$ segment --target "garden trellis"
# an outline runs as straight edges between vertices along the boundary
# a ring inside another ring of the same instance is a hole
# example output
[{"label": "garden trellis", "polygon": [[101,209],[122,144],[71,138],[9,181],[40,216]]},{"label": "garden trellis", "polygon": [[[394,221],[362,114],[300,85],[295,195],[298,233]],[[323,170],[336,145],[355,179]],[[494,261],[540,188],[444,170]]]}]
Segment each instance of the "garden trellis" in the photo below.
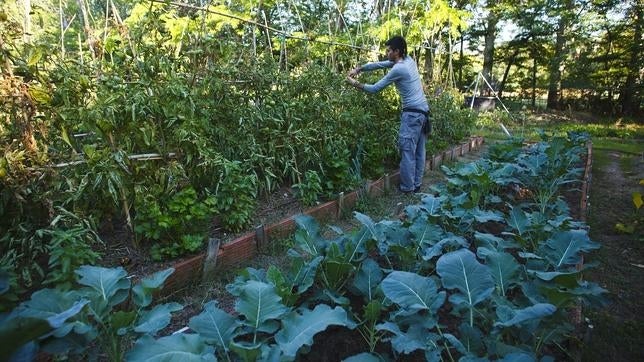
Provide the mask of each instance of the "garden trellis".
[{"label": "garden trellis", "polygon": [[147,0],[154,3],[167,4],[178,7],[196,10],[210,13],[244,22],[278,34],[286,38],[329,45],[339,46],[359,50],[371,52],[373,49],[338,42],[319,40],[319,39],[303,37],[294,35],[284,30],[277,29],[261,23],[235,15],[214,10],[209,8],[196,6],[188,4],[170,1],[156,0]]}]

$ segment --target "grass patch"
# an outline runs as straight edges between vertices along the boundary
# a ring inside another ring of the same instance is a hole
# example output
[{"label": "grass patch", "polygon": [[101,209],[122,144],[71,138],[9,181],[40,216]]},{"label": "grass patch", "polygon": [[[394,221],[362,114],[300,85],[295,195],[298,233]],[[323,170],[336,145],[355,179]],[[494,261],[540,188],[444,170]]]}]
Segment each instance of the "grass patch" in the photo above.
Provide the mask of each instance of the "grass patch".
[{"label": "grass patch", "polygon": [[637,155],[641,155],[644,151],[644,143],[642,139],[628,139],[606,138],[593,138],[593,149],[618,151],[619,152],[632,154]]}]

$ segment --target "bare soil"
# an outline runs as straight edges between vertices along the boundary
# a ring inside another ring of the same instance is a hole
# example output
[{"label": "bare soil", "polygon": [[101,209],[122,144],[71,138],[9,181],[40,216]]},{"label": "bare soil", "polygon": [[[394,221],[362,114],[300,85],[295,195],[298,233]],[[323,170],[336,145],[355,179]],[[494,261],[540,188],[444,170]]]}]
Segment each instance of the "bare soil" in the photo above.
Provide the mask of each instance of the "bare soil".
[{"label": "bare soil", "polygon": [[[582,361],[605,361],[609,360],[630,361],[644,361],[644,277],[644,229],[641,223],[643,209],[636,213],[632,201],[632,193],[636,191],[643,192],[644,188],[638,184],[644,177],[644,159],[642,155],[627,154],[609,150],[595,149],[594,153],[588,224],[592,240],[601,244],[601,249],[591,255],[588,262],[599,262],[598,266],[585,274],[584,278],[598,283],[609,292],[607,305],[600,309],[585,308],[586,333],[581,356]],[[640,223],[632,234],[619,233],[614,226],[618,223],[627,223],[639,218]]]}]

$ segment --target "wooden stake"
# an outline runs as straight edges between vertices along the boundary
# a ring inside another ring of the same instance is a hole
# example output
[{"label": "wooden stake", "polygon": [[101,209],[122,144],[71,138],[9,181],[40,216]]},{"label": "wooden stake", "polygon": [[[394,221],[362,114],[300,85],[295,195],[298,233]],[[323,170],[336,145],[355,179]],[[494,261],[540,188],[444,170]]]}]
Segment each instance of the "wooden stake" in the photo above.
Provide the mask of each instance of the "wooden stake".
[{"label": "wooden stake", "polygon": [[260,252],[263,247],[267,244],[267,237],[265,228],[264,224],[261,224],[255,228],[255,232],[256,246],[258,253]]},{"label": "wooden stake", "polygon": [[219,238],[210,238],[208,241],[208,247],[205,260],[204,259],[204,264],[202,278],[203,283],[212,279],[212,274],[214,273],[216,266],[218,251],[221,244]]}]

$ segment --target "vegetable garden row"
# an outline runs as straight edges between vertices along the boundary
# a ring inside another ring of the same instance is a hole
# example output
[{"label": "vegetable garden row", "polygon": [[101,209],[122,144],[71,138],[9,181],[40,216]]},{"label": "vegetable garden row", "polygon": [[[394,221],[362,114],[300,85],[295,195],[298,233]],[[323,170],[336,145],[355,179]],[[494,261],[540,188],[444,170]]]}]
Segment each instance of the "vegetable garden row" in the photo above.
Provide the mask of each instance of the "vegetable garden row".
[{"label": "vegetable garden row", "polygon": [[554,360],[565,356],[567,344],[574,332],[569,313],[582,305],[600,304],[604,290],[595,284],[582,280],[583,254],[599,247],[589,239],[584,222],[573,220],[561,193],[580,181],[587,138],[572,133],[567,137],[544,137],[544,141],[526,146],[519,139],[492,145],[487,158],[453,167],[442,166],[448,182],[437,186],[416,205],[406,206],[403,219],[375,221],[365,214],[354,214],[362,226],[348,233],[333,227],[324,231],[312,217],[298,216],[291,266],[283,270],[271,265],[267,270],[246,269],[226,288],[237,299],[233,312],[219,309],[215,300],[205,304],[202,312],[190,319],[188,331],[161,337],[157,335],[170,321],[171,313],[183,307],[176,303],[153,305],[151,297],[173,270],[159,272],[132,285],[124,269],[83,266],[76,271],[78,285],[71,290],[45,289],[36,292],[3,320],[3,357],[12,351],[27,357],[39,349],[54,354],[91,357],[106,354],[109,360],[271,360],[315,359],[315,352],[335,349],[324,342],[333,341],[333,335],[343,331],[355,348],[352,353],[335,357],[349,361],[409,360],[501,360],[505,361]]},{"label": "vegetable garden row", "polygon": [[[54,64],[46,75],[36,66],[48,56],[37,48],[30,49],[36,61],[20,65],[41,83],[31,83],[27,93],[17,93],[5,102],[9,123],[0,132],[6,142],[5,153],[1,159],[0,218],[2,255],[0,267],[10,273],[13,286],[28,287],[72,283],[76,267],[97,262],[96,245],[100,245],[99,226],[129,224],[137,249],[150,250],[154,260],[169,259],[201,250],[214,215],[228,231],[237,232],[252,225],[258,195],[271,193],[284,185],[293,186],[301,203],[309,205],[354,188],[365,180],[377,178],[396,163],[395,145],[398,124],[397,103],[393,90],[375,97],[348,90],[336,72],[314,62],[287,74],[269,60],[250,69],[209,63],[195,68],[191,55],[177,58],[154,45],[142,46],[138,54],[142,61],[118,62],[119,49],[114,51],[114,64],[76,66],[68,63]],[[437,149],[456,142],[468,135],[475,116],[462,108],[459,94],[447,92],[432,100],[435,117],[431,144]],[[130,156],[153,153],[163,156],[159,160],[140,161]],[[23,114],[33,115],[27,123]]]}]

